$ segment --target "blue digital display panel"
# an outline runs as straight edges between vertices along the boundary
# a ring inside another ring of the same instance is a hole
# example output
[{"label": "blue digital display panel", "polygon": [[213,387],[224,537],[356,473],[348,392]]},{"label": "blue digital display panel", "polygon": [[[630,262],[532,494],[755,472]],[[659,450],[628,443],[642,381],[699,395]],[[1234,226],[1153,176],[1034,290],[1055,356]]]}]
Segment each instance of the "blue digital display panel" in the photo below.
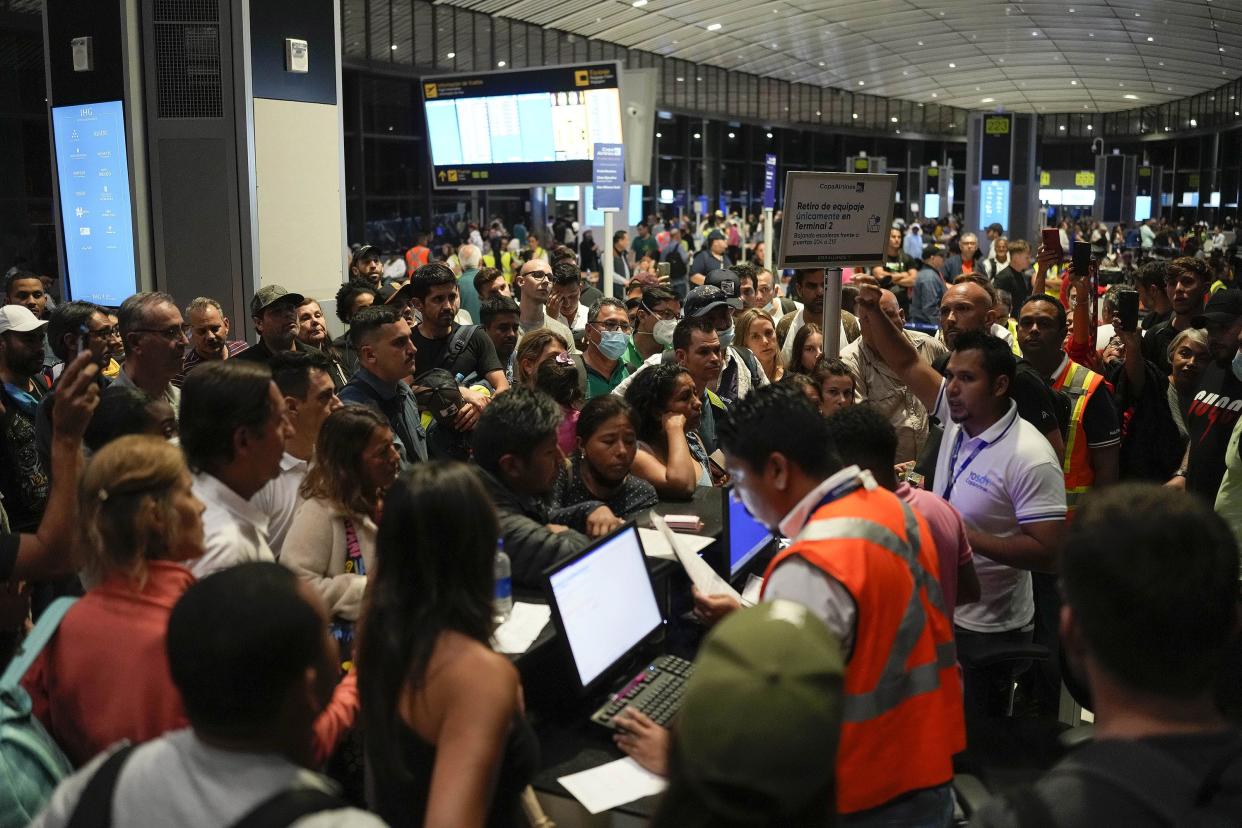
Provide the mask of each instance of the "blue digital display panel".
[{"label": "blue digital display panel", "polygon": [[923,217],[927,219],[936,219],[940,217],[940,195],[937,193],[924,193]]},{"label": "blue digital display panel", "polygon": [[1139,222],[1147,220],[1151,217],[1152,200],[1150,195],[1146,196],[1137,196],[1136,199],[1134,220]]},{"label": "blue digital display panel", "polygon": [[730,578],[734,577],[748,563],[772,540],[772,536],[766,527],[753,518],[742,504],[733,497],[727,497],[729,512],[729,530]]},{"label": "blue digital display panel", "polygon": [[981,180],[980,185],[980,210],[979,227],[986,227],[993,223],[997,223],[1004,227],[1008,227],[1009,219],[1010,189],[1010,182],[1005,180]]},{"label": "blue digital display panel", "polygon": [[68,293],[71,298],[115,307],[137,290],[130,188],[122,101],[52,108],[52,118],[64,243]]}]

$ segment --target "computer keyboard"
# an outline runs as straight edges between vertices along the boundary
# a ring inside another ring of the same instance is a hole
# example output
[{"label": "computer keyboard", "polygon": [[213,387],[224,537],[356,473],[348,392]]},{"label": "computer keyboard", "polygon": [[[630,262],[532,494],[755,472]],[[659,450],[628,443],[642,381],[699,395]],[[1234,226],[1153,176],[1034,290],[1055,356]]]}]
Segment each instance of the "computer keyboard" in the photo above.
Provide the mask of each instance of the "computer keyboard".
[{"label": "computer keyboard", "polygon": [[627,707],[634,707],[660,725],[667,725],[679,709],[686,681],[693,672],[693,664],[689,661],[669,654],[659,658],[633,678],[591,716],[591,720],[610,729],[615,729],[613,718]]}]

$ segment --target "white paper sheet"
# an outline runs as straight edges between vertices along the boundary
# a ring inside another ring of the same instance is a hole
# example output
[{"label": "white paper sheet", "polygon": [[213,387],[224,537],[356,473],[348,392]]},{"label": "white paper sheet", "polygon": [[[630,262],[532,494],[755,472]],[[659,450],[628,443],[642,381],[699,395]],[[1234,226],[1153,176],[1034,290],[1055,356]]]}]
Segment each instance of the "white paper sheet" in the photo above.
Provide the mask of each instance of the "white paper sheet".
[{"label": "white paper sheet", "polygon": [[753,606],[759,603],[764,582],[762,578],[756,575],[750,574],[742,593],[742,598],[744,605]]},{"label": "white paper sheet", "polygon": [[557,779],[591,814],[596,814],[663,791],[668,786],[665,779],[644,769],[631,758],[627,757],[584,771]]},{"label": "white paper sheet", "polygon": [[549,605],[520,602],[515,602],[509,619],[495,630],[493,637],[496,651],[506,654],[520,654],[526,652],[537,638],[550,620],[551,610]]},{"label": "white paper sheet", "polygon": [[[656,530],[643,527],[638,527],[640,537],[646,556],[671,560],[676,560],[675,553],[662,533]],[[695,553],[699,552],[712,544],[714,538],[682,533],[674,533],[680,545]]]},{"label": "white paper sheet", "polygon": [[654,526],[665,538],[690,578],[692,583],[701,592],[707,595],[726,595],[741,603],[742,599],[738,592],[715,572],[707,562],[681,542],[681,537],[674,534],[658,514],[651,512],[651,519]]}]

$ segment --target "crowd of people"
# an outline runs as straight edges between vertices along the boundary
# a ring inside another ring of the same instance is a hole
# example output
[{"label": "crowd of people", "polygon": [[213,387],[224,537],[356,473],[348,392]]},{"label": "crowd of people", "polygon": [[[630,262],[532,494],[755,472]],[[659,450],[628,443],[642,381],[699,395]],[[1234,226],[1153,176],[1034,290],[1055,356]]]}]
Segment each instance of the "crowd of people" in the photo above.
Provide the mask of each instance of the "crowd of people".
[{"label": "crowd of people", "polygon": [[[494,561],[501,544],[518,590],[541,591],[545,570],[666,501],[690,500],[702,487],[724,488],[785,542],[766,570],[760,607],[693,591],[694,615],[709,632],[682,710],[669,733],[634,710],[620,715],[616,745],[670,782],[656,825],[951,825],[954,759],[967,745],[967,722],[1004,712],[1054,717],[1065,685],[1096,715],[1097,739],[1035,785],[998,798],[974,818],[983,825],[1162,824],[1152,814],[1242,816],[1242,737],[1236,728],[1239,544],[1242,533],[1242,310],[1232,230],[1064,223],[1060,243],[958,232],[957,222],[892,227],[879,266],[847,272],[839,330],[824,330],[824,271],[767,269],[755,221],[718,213],[702,222],[649,220],[613,238],[612,294],[593,240],[565,220],[541,230],[469,227],[460,245],[430,247],[424,236],[394,261],[371,245],[354,248],[333,308],[346,333],[332,338],[322,300],[266,284],[248,304],[256,341],[239,340],[219,300],[143,291],[111,309],[82,301],[52,302],[37,275],[11,269],[0,309],[0,569],[4,659],[19,653],[32,621],[64,619],[21,679],[33,713],[73,771],[28,814],[38,826],[74,825],[101,808],[121,824],[231,825],[273,813],[308,824],[521,825],[539,755],[514,664],[492,649]],[[1035,644],[1047,654],[1019,677],[995,654]],[[1093,246],[1087,273],[1067,265],[1074,241]]]}]

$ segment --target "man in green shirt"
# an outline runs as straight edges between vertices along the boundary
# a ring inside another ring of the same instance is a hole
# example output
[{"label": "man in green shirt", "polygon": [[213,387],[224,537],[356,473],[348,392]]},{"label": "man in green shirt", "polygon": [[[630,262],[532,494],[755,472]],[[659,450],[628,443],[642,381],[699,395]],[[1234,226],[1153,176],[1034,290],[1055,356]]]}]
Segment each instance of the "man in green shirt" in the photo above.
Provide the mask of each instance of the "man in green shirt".
[{"label": "man in green shirt", "polygon": [[583,356],[587,377],[587,400],[610,393],[630,374],[621,358],[629,347],[631,327],[624,302],[609,297],[602,297],[589,310],[585,335]]},{"label": "man in green shirt", "polygon": [[637,237],[632,241],[631,245],[636,263],[649,253],[658,261],[659,257],[659,247],[657,241],[651,235],[649,226],[645,223],[640,223],[637,227]]}]

